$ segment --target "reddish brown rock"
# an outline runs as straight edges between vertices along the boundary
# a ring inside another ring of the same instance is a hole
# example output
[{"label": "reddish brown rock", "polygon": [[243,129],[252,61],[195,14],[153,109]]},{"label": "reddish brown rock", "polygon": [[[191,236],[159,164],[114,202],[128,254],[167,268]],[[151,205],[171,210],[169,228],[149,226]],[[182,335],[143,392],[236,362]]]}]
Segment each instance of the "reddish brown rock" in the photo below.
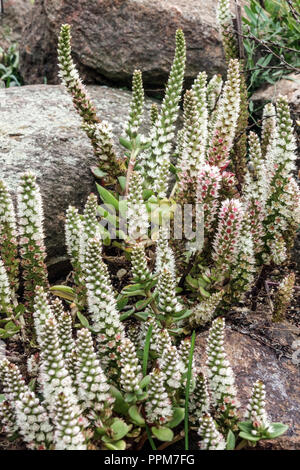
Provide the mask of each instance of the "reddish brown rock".
[{"label": "reddish brown rock", "polygon": [[201,70],[206,70],[209,74],[225,72],[225,65],[221,43],[216,23],[216,0],[195,0],[191,1],[179,0],[36,0],[32,15],[25,30],[21,53],[21,71],[26,83],[58,83],[57,75],[56,54],[57,37],[61,24],[69,22],[72,26],[72,46],[75,59],[86,82],[101,83],[113,82],[129,84],[135,67],[143,70],[146,88],[161,88],[165,83],[171,66],[174,50],[174,36],[177,28],[182,28],[185,34],[187,43],[187,63],[186,78],[188,83]]},{"label": "reddish brown rock", "polygon": [[[277,439],[265,441],[261,441],[258,447],[263,449],[284,450],[300,450],[300,395],[299,368],[292,364],[291,360],[284,357],[279,359],[272,349],[257,341],[251,338],[246,334],[242,334],[227,327],[225,343],[227,354],[235,374],[242,415],[251,394],[252,383],[259,379],[263,380],[266,386],[267,402],[266,407],[270,418],[276,422],[282,422],[290,426],[287,433]],[[206,362],[205,345],[207,334],[201,334],[196,341],[196,363],[200,366]]]}]

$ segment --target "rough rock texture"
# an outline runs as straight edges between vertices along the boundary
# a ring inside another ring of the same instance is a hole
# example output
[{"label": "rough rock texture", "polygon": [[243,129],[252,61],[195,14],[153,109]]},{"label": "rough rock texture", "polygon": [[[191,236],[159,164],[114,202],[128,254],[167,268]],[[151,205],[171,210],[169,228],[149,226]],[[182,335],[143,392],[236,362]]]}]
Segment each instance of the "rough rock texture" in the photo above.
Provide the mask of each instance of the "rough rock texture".
[{"label": "rough rock texture", "polygon": [[[186,76],[187,82],[201,70],[206,70],[209,74],[226,72],[221,43],[216,23],[216,0],[195,0],[191,1],[181,0],[55,0],[36,0],[32,15],[24,32],[24,40],[21,51],[21,71],[26,83],[43,83],[46,77],[48,83],[57,83],[56,53],[57,37],[61,23],[70,23],[72,27],[72,46],[75,59],[86,82],[93,83],[101,83],[114,82],[128,84],[135,68],[139,68],[143,71],[145,84],[151,89],[164,86],[168,75],[174,52],[174,36],[177,28],[182,28],[186,36],[187,46],[187,67]],[[243,0],[243,4],[248,2]]]},{"label": "rough rock texture", "polygon": [[[81,121],[74,109],[69,95],[59,86],[36,85],[17,88],[12,88],[0,91],[0,178],[5,180],[14,191],[17,187],[19,175],[25,171],[30,169],[37,173],[44,200],[45,216],[45,224],[47,236],[46,242],[48,250],[49,263],[53,264],[65,255],[64,236],[64,219],[65,211],[69,204],[82,208],[89,193],[95,190],[94,179],[90,172],[89,168],[95,161],[88,138],[80,128]],[[108,120],[113,124],[116,135],[120,134],[124,120],[127,116],[131,93],[124,91],[105,87],[91,86],[89,92],[99,111],[99,117]],[[147,104],[148,110],[150,106],[148,99]]]},{"label": "rough rock texture", "polygon": [[262,102],[275,101],[279,95],[286,95],[294,113],[296,115],[300,116],[300,81],[299,76],[295,74],[291,74],[288,79],[284,79],[280,80],[273,85],[269,85],[257,91],[253,94],[251,99],[256,102]]},{"label": "rough rock texture", "polygon": [[29,14],[33,6],[31,0],[4,0],[4,14],[0,15],[0,43],[1,47],[5,49],[12,43],[19,43],[21,38],[23,29],[25,25],[28,20]]},{"label": "rough rock texture", "polygon": [[[265,383],[267,395],[267,410],[272,421],[279,421],[289,425],[289,429],[286,434],[280,437],[275,440],[261,441],[259,448],[278,450],[291,450],[300,449],[300,403],[299,368],[292,364],[291,360],[283,357],[279,359],[272,349],[245,334],[232,330],[227,326],[225,344],[229,360],[235,373],[242,413],[243,413],[247,404],[251,394],[252,384],[258,379],[262,379]],[[196,338],[196,365],[202,366],[206,360],[205,347],[207,334],[202,334]]]}]

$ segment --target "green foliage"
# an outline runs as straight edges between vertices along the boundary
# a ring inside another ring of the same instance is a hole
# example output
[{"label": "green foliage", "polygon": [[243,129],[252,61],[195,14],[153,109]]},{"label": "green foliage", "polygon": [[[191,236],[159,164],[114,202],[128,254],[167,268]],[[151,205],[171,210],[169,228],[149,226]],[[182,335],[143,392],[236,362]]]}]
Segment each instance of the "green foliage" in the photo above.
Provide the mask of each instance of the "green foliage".
[{"label": "green foliage", "polygon": [[[267,82],[272,84],[296,70],[300,65],[300,51],[299,40],[300,28],[299,24],[300,12],[299,2],[288,2],[285,0],[265,0],[262,2],[255,0],[250,0],[249,6],[244,5],[245,13],[242,19],[244,26],[244,37],[243,41],[247,56],[246,65],[246,71],[249,70],[249,82],[248,91],[252,93]],[[292,4],[298,18],[294,16],[289,3]]]},{"label": "green foliage", "polygon": [[23,83],[22,78],[19,71],[19,52],[16,45],[12,44],[6,50],[0,47],[0,87],[4,87],[21,86]]}]

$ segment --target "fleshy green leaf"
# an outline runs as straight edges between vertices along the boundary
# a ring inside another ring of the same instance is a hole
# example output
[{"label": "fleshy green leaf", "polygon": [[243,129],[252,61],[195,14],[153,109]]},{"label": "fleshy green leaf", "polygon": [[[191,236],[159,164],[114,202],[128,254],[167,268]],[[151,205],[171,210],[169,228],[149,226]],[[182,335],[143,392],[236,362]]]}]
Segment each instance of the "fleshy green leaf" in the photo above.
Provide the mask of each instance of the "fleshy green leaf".
[{"label": "fleshy green leaf", "polygon": [[96,183],[97,188],[98,192],[102,199],[104,203],[108,204],[115,208],[118,212],[119,208],[119,203],[117,199],[113,196],[113,194],[102,186]]},{"label": "fleshy green leaf", "polygon": [[126,442],[123,440],[121,440],[116,442],[110,443],[105,443],[105,447],[110,450],[125,450],[126,448]]},{"label": "fleshy green leaf", "polygon": [[234,433],[230,430],[229,430],[227,435],[226,446],[226,450],[234,450],[235,448],[235,443],[236,441]]},{"label": "fleshy green leaf", "polygon": [[166,426],[169,428],[173,428],[177,426],[181,423],[184,418],[184,414],[185,412],[184,408],[175,408],[173,414],[172,420],[168,422]]},{"label": "fleshy green leaf", "polygon": [[166,427],[161,426],[159,427],[152,427],[151,430],[154,436],[159,440],[165,442],[170,442],[173,440],[174,434],[172,430]]},{"label": "fleshy green leaf", "polygon": [[273,422],[275,423],[271,423],[272,431],[268,433],[269,438],[273,439],[285,433],[288,429],[288,425],[281,423]]},{"label": "fleshy green leaf", "polygon": [[143,426],[145,423],[145,421],[138,408],[136,405],[134,405],[129,408],[128,413],[130,417],[134,422],[136,424],[140,426]]},{"label": "fleshy green leaf", "polygon": [[76,299],[76,295],[74,291],[71,287],[62,285],[56,285],[51,287],[50,286],[50,290],[53,295],[60,297],[66,300],[68,300],[72,302]]}]

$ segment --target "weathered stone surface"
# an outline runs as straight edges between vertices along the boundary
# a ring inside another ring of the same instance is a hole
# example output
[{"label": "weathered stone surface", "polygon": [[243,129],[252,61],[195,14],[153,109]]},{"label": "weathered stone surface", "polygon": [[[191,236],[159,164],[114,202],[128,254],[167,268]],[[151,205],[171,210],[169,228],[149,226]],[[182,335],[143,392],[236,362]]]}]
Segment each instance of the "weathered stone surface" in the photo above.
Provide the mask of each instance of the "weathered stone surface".
[{"label": "weathered stone surface", "polygon": [[[95,161],[88,138],[80,128],[81,121],[74,109],[69,95],[59,86],[37,85],[0,90],[0,178],[5,180],[13,191],[17,188],[20,174],[27,170],[31,169],[37,174],[44,201],[45,217],[45,224],[47,236],[46,242],[50,264],[65,254],[64,237],[64,223],[65,211],[69,204],[82,208],[89,193],[95,190],[94,179],[90,172],[89,168]],[[123,123],[127,115],[131,96],[129,92],[105,87],[91,86],[89,92],[99,111],[99,117],[108,120],[113,124],[116,135],[120,135]],[[150,105],[150,99],[147,103],[148,112]]]},{"label": "weathered stone surface", "polygon": [[299,76],[295,74],[290,74],[288,79],[284,79],[280,80],[273,85],[269,85],[260,89],[253,94],[251,99],[255,102],[261,102],[263,103],[271,101],[274,103],[279,95],[286,95],[289,102],[295,115],[300,116],[300,83]]},{"label": "weathered stone surface", "polygon": [[[258,448],[278,450],[300,450],[300,387],[299,376],[300,369],[293,365],[290,359],[276,357],[275,352],[270,348],[252,338],[245,334],[242,334],[227,327],[225,343],[227,354],[235,374],[242,414],[243,413],[251,394],[252,384],[258,379],[263,380],[266,386],[267,400],[266,406],[268,414],[273,421],[282,422],[289,425],[289,429],[286,434],[274,440],[262,441]],[[207,334],[202,334],[197,337],[196,344],[196,363],[200,366],[206,362],[205,345]]]},{"label": "weathered stone surface", "polygon": [[28,20],[27,18],[33,6],[32,2],[29,0],[4,0],[4,14],[0,15],[0,41],[1,47],[6,48],[12,43],[18,43],[21,38],[23,29],[25,25]]},{"label": "weathered stone surface", "polygon": [[[186,78],[188,83],[201,70],[205,70],[209,73],[225,73],[225,65],[221,43],[216,22],[216,0],[192,0],[57,0],[36,0],[32,15],[24,32],[24,39],[21,51],[21,71],[26,83],[43,83],[46,76],[47,83],[58,83],[57,75],[56,56],[57,35],[62,24],[67,22],[72,25],[72,46],[75,59],[86,82],[93,83],[107,83],[105,81],[129,84],[135,67],[143,70],[146,87],[151,89],[164,86],[170,69],[174,52],[174,36],[177,28],[182,28],[185,34],[187,43],[187,63]],[[243,0],[243,4],[248,2]]]}]

